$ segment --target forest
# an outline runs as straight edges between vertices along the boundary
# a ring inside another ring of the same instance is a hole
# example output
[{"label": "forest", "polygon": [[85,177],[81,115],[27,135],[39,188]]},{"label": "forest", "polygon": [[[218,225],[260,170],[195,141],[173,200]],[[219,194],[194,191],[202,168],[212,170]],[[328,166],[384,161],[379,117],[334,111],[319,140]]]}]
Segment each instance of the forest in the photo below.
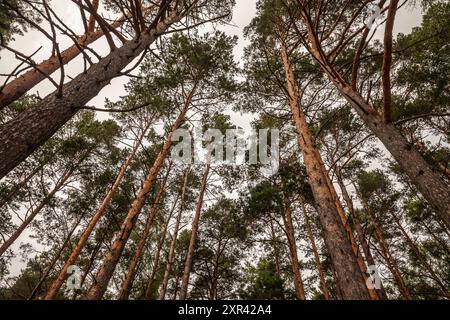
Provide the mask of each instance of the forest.
[{"label": "forest", "polygon": [[0,300],[450,300],[450,1],[444,0],[17,0],[0,0]]}]

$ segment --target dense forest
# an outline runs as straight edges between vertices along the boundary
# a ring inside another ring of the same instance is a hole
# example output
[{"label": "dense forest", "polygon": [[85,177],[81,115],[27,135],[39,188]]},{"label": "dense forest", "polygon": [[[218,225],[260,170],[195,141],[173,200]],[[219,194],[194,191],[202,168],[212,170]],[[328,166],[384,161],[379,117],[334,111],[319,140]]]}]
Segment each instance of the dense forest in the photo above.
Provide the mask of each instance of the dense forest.
[{"label": "dense forest", "polygon": [[[221,300],[229,299],[294,300],[450,300],[450,4],[447,0],[257,0],[130,0],[0,0],[0,299]],[[254,154],[246,149],[239,164],[220,158],[237,159],[239,139],[228,141],[227,131],[260,132],[259,161],[250,161]],[[236,6],[245,1],[256,4],[256,13],[242,32],[242,39],[225,31],[232,24]],[[419,12],[422,20],[408,33],[395,32],[401,10]],[[179,132],[212,132],[193,144]],[[117,98],[96,99],[103,91],[111,87],[123,93]],[[23,42],[30,32],[41,40],[37,50]],[[242,57],[235,53],[242,40],[246,41]],[[227,136],[226,146],[219,142],[217,132]],[[60,14],[60,5],[69,8],[70,16]],[[277,163],[262,163],[263,154]],[[194,161],[179,161],[180,154]],[[205,158],[199,150],[212,151]]]}]

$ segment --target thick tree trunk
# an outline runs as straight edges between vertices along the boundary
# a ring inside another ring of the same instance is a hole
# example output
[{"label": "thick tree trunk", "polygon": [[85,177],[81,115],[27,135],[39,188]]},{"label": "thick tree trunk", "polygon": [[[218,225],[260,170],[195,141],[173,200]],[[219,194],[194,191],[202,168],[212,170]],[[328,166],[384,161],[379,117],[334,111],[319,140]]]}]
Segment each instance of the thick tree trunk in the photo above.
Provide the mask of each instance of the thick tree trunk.
[{"label": "thick tree trunk", "polygon": [[82,234],[71,254],[62,268],[57,278],[53,282],[46,295],[44,300],[50,300],[54,298],[68,276],[67,271],[68,268],[75,263],[82,250],[86,244],[92,232],[108,206],[112,198],[119,188],[124,176],[136,153],[150,125],[151,120],[149,123],[142,131],[135,143],[127,158],[121,167],[119,173],[107,195],[106,195],[98,209],[92,217],[88,225]]},{"label": "thick tree trunk", "polygon": [[304,215],[307,232],[309,240],[310,241],[314,256],[317,270],[319,274],[319,277],[325,299],[328,300],[331,298],[327,284],[325,278],[325,276],[320,259],[319,253],[316,244],[312,230],[309,218],[308,216],[303,198],[300,198],[300,202],[302,210]]},{"label": "thick tree trunk", "polygon": [[44,272],[36,286],[35,286],[33,290],[28,298],[28,300],[30,300],[34,299],[37,293],[41,288],[44,282],[60,258],[62,253],[66,247],[70,240],[77,227],[78,227],[82,220],[84,216],[84,214],[78,218],[78,219],[74,225],[65,239],[63,243],[56,253]]},{"label": "thick tree trunk", "polygon": [[181,195],[181,199],[179,211],[176,220],[173,233],[167,260],[167,263],[160,291],[158,296],[158,300],[164,300],[167,290],[168,284],[172,270],[174,262],[176,243],[180,226],[183,211],[183,207],[185,199],[187,185],[189,172],[190,168],[187,168],[184,175]]},{"label": "thick tree trunk", "polygon": [[[35,66],[30,70],[8,83],[0,92],[0,109],[1,109],[18,99],[24,94],[56,71],[61,67],[60,61],[57,55],[54,55]],[[76,43],[61,52],[61,59],[64,65],[77,57],[87,46],[103,36],[104,34],[102,29],[95,31],[91,31],[75,40]],[[110,27],[114,29],[119,28],[127,19],[123,17],[110,24]]]},{"label": "thick tree trunk", "polygon": [[119,295],[119,300],[128,300],[129,294],[132,286],[139,262],[149,235],[159,207],[166,183],[170,174],[172,166],[172,162],[168,166],[167,172],[162,182],[159,190],[155,200],[153,204],[149,215],[148,215],[143,234],[142,235],[129,266],[126,278],[123,284],[121,291]]},{"label": "thick tree trunk", "polygon": [[78,110],[98,94],[112,79],[120,74],[122,70],[151,44],[173,23],[182,18],[172,14],[159,23],[149,32],[144,34],[137,40],[130,40],[121,47],[113,51],[90,68],[84,73],[78,75],[75,79],[63,86],[62,97],[56,92],[49,95],[35,106],[26,110],[13,119],[0,127],[0,179],[20,163],[45,142],[59,129],[76,114]]},{"label": "thick tree trunk", "polygon": [[206,190],[207,182],[208,177],[210,169],[210,164],[208,163],[205,170],[203,174],[200,190],[199,198],[196,205],[196,209],[194,219],[192,225],[191,231],[191,235],[185,266],[183,274],[181,287],[180,292],[180,300],[185,300],[187,296],[190,274],[192,266],[193,260],[194,252],[197,242],[199,225],[200,221],[200,216],[203,204],[204,196]]},{"label": "thick tree trunk", "polygon": [[153,265],[151,273],[149,279],[145,294],[145,298],[150,301],[152,294],[153,290],[153,286],[155,282],[156,274],[159,268],[160,255],[166,239],[168,226],[170,221],[177,206],[179,195],[177,195],[173,205],[170,212],[167,217],[162,229],[161,234],[153,260]]},{"label": "thick tree trunk", "polygon": [[380,140],[400,166],[404,172],[429,203],[433,206],[448,229],[450,229],[450,189],[446,183],[432,167],[425,160],[416,149],[412,146],[395,126],[391,123],[386,123],[381,115],[356,91],[343,78],[331,65],[325,54],[318,45],[312,26],[306,22],[308,30],[308,36],[311,43],[310,51],[325,72],[336,87],[357,113],[368,127]]},{"label": "thick tree trunk", "polygon": [[293,71],[289,61],[286,47],[282,44],[281,54],[285,71],[287,85],[289,96],[289,101],[296,129],[299,146],[303,155],[304,162],[313,194],[318,210],[321,223],[324,230],[325,242],[331,257],[332,262],[337,276],[337,283],[342,293],[344,299],[364,299],[369,300],[370,296],[364,278],[352,249],[352,247],[336,206],[335,199],[330,189],[321,165],[317,159],[316,144],[310,132],[305,118],[300,106],[300,99]]},{"label": "thick tree trunk", "polygon": [[1,245],[0,250],[0,258],[7,250],[22,233],[25,229],[34,219],[38,214],[45,206],[49,201],[49,200],[53,198],[57,192],[61,190],[61,189],[73,173],[76,167],[72,167],[71,169],[67,171],[64,175],[60,177],[56,183],[53,188],[37,206],[32,211],[8,239]]},{"label": "thick tree trunk", "polygon": [[303,281],[301,276],[299,258],[298,259],[297,246],[295,237],[294,224],[293,226],[291,207],[288,199],[286,199],[285,204],[285,208],[283,217],[283,221],[285,226],[286,234],[288,241],[292,270],[294,277],[294,285],[296,293],[297,299],[302,300],[306,299]]}]

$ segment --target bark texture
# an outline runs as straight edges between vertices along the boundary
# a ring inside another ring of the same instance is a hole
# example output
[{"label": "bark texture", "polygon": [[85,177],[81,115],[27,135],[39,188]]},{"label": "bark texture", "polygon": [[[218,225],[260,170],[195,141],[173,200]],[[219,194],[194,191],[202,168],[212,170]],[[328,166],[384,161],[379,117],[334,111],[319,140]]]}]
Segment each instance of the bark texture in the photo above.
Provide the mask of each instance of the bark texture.
[{"label": "bark texture", "polygon": [[197,201],[194,219],[192,224],[190,241],[184,270],[182,280],[180,291],[180,300],[185,300],[187,296],[190,274],[192,266],[195,247],[197,242],[201,211],[202,209],[205,191],[206,191],[207,181],[210,169],[210,164],[208,164],[203,174],[198,201]]},{"label": "bark texture", "polygon": [[53,282],[48,291],[45,297],[45,300],[50,300],[54,298],[68,276],[67,271],[70,265],[74,265],[83,248],[84,248],[92,232],[100,219],[103,215],[112,198],[119,188],[124,176],[136,153],[148,129],[148,126],[142,130],[141,134],[135,143],[127,158],[120,169],[119,173],[114,182],[111,188],[99,207],[89,222],[88,225],[82,234],[75,247],[67,260],[63,266],[58,276]]},{"label": "bark texture", "polygon": [[195,90],[195,86],[187,98],[180,114],[173,125],[170,132],[163,145],[162,149],[159,153],[134,201],[128,213],[121,226],[120,230],[117,235],[96,276],[94,284],[87,294],[86,298],[90,300],[96,300],[101,299],[107,288],[110,279],[121,256],[126,243],[134,227],[143,206],[149,194],[153,188],[158,174],[169,152],[172,142],[172,137],[175,130],[178,129],[184,120]]},{"label": "bark texture", "polygon": [[155,28],[141,35],[140,39],[127,41],[123,46],[113,51],[107,56],[68,83],[62,87],[62,97],[56,92],[49,95],[35,106],[28,109],[0,127],[0,179],[19,164],[44,143],[59,129],[79,111],[79,107],[83,106],[98,94],[102,88],[109,84],[110,80],[121,74],[121,71],[151,44],[157,39],[158,35],[165,31],[171,24],[181,19],[178,15],[172,14],[157,24]]},{"label": "bark texture", "polygon": [[300,97],[296,83],[293,70],[290,63],[286,46],[282,44],[281,51],[281,55],[285,71],[286,80],[289,97],[289,101],[297,134],[298,143],[302,153],[308,177],[319,214],[320,221],[324,231],[325,242],[331,257],[332,262],[337,278],[337,284],[342,294],[343,299],[358,299],[369,300],[370,296],[362,273],[359,267],[346,231],[341,221],[339,213],[336,206],[335,199],[329,188],[326,173],[322,169],[321,163],[318,161],[316,152],[317,148],[300,105]]}]

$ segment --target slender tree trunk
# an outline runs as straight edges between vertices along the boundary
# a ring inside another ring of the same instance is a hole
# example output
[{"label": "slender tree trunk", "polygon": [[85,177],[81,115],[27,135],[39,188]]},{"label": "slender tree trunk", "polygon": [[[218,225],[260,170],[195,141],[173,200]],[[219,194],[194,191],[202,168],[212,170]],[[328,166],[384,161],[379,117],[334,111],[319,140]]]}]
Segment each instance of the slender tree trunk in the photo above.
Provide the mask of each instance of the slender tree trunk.
[{"label": "slender tree trunk", "polygon": [[401,294],[407,300],[411,300],[412,298],[410,293],[402,277],[397,264],[390,251],[387,243],[384,237],[383,232],[367,202],[362,196],[359,191],[356,185],[354,185],[355,189],[356,190],[365,210],[369,217],[370,221],[373,226],[375,230],[375,235],[377,239],[384,257],[385,257],[386,263],[389,269],[392,274]]},{"label": "slender tree trunk", "polygon": [[49,201],[49,200],[53,198],[57,192],[61,190],[61,189],[74,172],[75,167],[70,168],[64,175],[60,177],[53,188],[37,206],[32,211],[10,237],[4,242],[0,248],[0,256],[2,256],[7,250],[22,233],[25,229],[34,219],[38,214],[45,206]]},{"label": "slender tree trunk", "polygon": [[316,146],[314,139],[310,132],[304,115],[300,106],[300,98],[293,71],[288,56],[287,49],[283,43],[281,50],[281,54],[285,70],[287,87],[289,94],[289,101],[297,133],[298,142],[302,153],[309,180],[317,206],[321,223],[324,229],[325,242],[327,246],[337,277],[337,284],[340,288],[344,299],[370,299],[370,295],[366,286],[365,280],[352,249],[348,236],[340,218],[332,192],[330,191],[325,172],[323,172],[321,164],[317,159]]},{"label": "slender tree trunk", "polygon": [[46,141],[79,111],[79,107],[83,106],[99,93],[114,77],[120,75],[121,71],[151,44],[174,22],[179,21],[182,17],[172,14],[158,23],[156,27],[149,32],[143,33],[139,39],[126,42],[122,47],[118,48],[89,68],[86,73],[82,73],[63,86],[62,96],[59,96],[59,90],[47,96],[35,106],[26,110],[0,127],[0,179],[25,159]]},{"label": "slender tree trunk", "polygon": [[288,239],[289,249],[290,254],[292,271],[294,276],[294,283],[297,299],[302,300],[306,300],[303,281],[301,276],[299,258],[298,260],[297,246],[295,236],[294,225],[293,225],[291,208],[288,198],[285,201],[285,208],[283,216],[283,221],[285,226],[287,239]]},{"label": "slender tree trunk", "polygon": [[161,289],[158,296],[158,300],[164,300],[166,293],[168,285],[174,262],[176,243],[180,226],[183,211],[183,207],[185,199],[187,185],[189,172],[190,168],[187,168],[185,174],[184,174],[181,199],[179,211],[176,220],[173,233],[168,256],[167,263],[162,284]]},{"label": "slender tree trunk", "polygon": [[[60,61],[57,55],[54,55],[35,66],[31,69],[13,80],[4,86],[0,92],[0,110],[11,103],[20,98],[20,97],[49,76],[61,67]],[[104,34],[102,29],[98,29],[97,31],[92,30],[76,39],[74,44],[61,52],[61,59],[64,65],[68,63],[74,59],[90,44],[101,38]],[[119,28],[127,20],[126,16],[121,18],[110,24],[110,28],[115,29]]]},{"label": "slender tree trunk", "polygon": [[280,279],[281,277],[281,273],[280,260],[278,246],[275,231],[272,219],[269,219],[270,223],[271,237],[271,241],[273,249],[275,264],[277,276],[278,275]]},{"label": "slender tree trunk", "polygon": [[159,190],[154,203],[153,203],[150,214],[148,215],[143,234],[139,242],[129,266],[126,278],[123,284],[121,291],[119,295],[119,300],[128,300],[129,295],[134,279],[136,271],[148,237],[150,233],[151,228],[155,219],[164,190],[167,181],[171,171],[172,163],[171,162]]},{"label": "slender tree trunk", "polygon": [[[352,250],[355,256],[360,270],[366,282],[369,278],[366,265],[364,261],[360,250],[348,220],[341,204],[335,188],[326,168],[318,149],[315,148],[316,159],[320,164],[326,181],[331,194],[334,199],[335,205],[343,226],[344,226],[351,244]],[[380,296],[376,290],[368,287],[369,294],[372,300],[379,300]]]},{"label": "slender tree trunk", "polygon": [[162,230],[161,235],[153,260],[153,265],[148,284],[146,289],[145,296],[146,300],[150,300],[152,295],[153,286],[155,282],[156,273],[157,273],[159,266],[160,257],[161,251],[164,245],[167,234],[167,231],[169,223],[177,206],[179,198],[178,194],[173,205],[170,212],[167,217]]},{"label": "slender tree trunk", "polygon": [[323,293],[326,300],[328,300],[331,298],[327,284],[325,279],[325,275],[322,266],[314,237],[311,226],[310,222],[306,209],[304,201],[304,200],[301,196],[300,201],[300,202],[305,219],[306,228],[307,228],[308,237],[310,241],[313,252],[318,273],[319,273],[319,277],[321,284]]},{"label": "slender tree trunk", "polygon": [[211,282],[211,286],[208,291],[208,299],[211,300],[217,300],[217,291],[219,276],[219,261],[222,254],[226,246],[226,240],[222,249],[222,238],[219,238],[218,244],[214,256],[213,270]]},{"label": "slender tree trunk", "polygon": [[[335,71],[319,46],[312,27],[309,23],[306,23],[308,30],[308,36],[311,43],[310,51],[325,72],[336,87],[344,97],[352,106],[355,111],[369,128],[380,140],[400,166],[404,172],[429,203],[434,207],[440,218],[445,224],[448,229],[450,229],[450,192],[448,186],[435,170],[430,166],[415,148],[407,141],[398,128],[391,123],[386,123],[381,115],[356,91],[343,78],[339,73]],[[304,11],[303,16],[308,15]]]},{"label": "slender tree trunk", "polygon": [[[100,250],[102,244],[103,238],[102,240],[98,242],[98,243],[94,249],[90,257],[88,265],[86,268],[86,269],[81,278],[80,284],[80,288],[82,288],[86,280],[89,273],[94,265],[95,260],[97,255]],[[73,295],[72,300],[75,300],[80,293],[80,290],[75,290]]]},{"label": "slender tree trunk", "polygon": [[70,240],[77,227],[78,227],[82,220],[84,216],[82,213],[74,225],[65,239],[65,240],[54,256],[53,258],[47,267],[44,273],[35,287],[28,298],[28,300],[30,300],[34,299],[38,291],[41,289],[42,285],[60,258],[62,253],[66,247]]},{"label": "slender tree trunk", "polygon": [[190,274],[192,266],[195,247],[197,242],[198,232],[200,220],[200,216],[203,204],[204,196],[206,190],[207,182],[208,177],[210,169],[210,164],[208,163],[204,172],[201,184],[200,193],[196,206],[195,216],[192,225],[190,242],[184,270],[182,280],[180,295],[180,300],[185,300],[187,296]]},{"label": "slender tree trunk", "polygon": [[438,285],[445,296],[450,299],[450,293],[447,288],[439,277],[435,272],[429,262],[428,262],[426,257],[417,246],[402,226],[398,217],[393,213],[391,213],[398,228],[404,237],[411,248],[414,252],[421,263],[430,275],[431,277],[436,283]]},{"label": "slender tree trunk", "polygon": [[127,158],[123,164],[111,188],[99,207],[91,219],[88,225],[82,234],[71,254],[62,268],[57,278],[53,282],[46,295],[44,300],[50,300],[54,298],[68,276],[67,271],[69,267],[75,263],[82,250],[86,244],[93,230],[104,213],[112,198],[119,188],[124,176],[136,153],[152,121],[149,121],[149,123],[142,131],[135,143]]},{"label": "slender tree trunk", "polygon": [[[366,240],[366,238],[358,219],[354,213],[354,209],[353,202],[349,194],[341,175],[340,167],[336,165],[336,172],[335,170],[337,180],[342,192],[343,197],[349,211],[349,215],[356,232],[359,240],[363,249],[363,251],[369,266],[376,266],[375,261],[371,253],[369,245]],[[378,296],[382,299],[388,299],[383,285],[381,283],[381,288],[376,290]]]},{"label": "slender tree trunk", "polygon": [[189,107],[197,87],[196,83],[185,101],[182,111],[172,126],[171,131],[165,141],[162,148],[148,174],[132,205],[110,250],[105,257],[102,265],[96,276],[96,281],[89,291],[86,298],[92,300],[102,299],[101,298],[106,290],[110,279],[120,258],[126,243],[133,229],[141,210],[144,205],[147,198],[154,185],[155,181],[164,161],[169,153],[172,142],[172,137],[174,133],[180,126],[184,120]]}]

